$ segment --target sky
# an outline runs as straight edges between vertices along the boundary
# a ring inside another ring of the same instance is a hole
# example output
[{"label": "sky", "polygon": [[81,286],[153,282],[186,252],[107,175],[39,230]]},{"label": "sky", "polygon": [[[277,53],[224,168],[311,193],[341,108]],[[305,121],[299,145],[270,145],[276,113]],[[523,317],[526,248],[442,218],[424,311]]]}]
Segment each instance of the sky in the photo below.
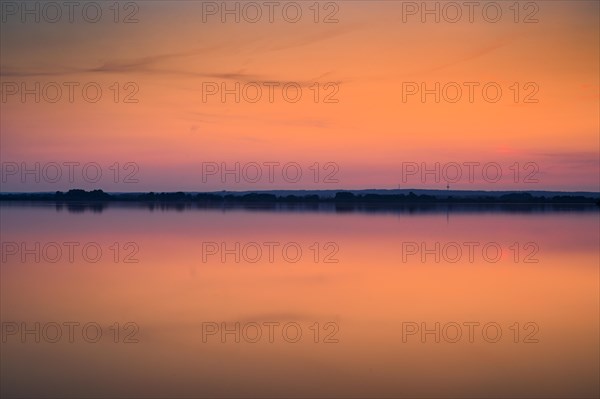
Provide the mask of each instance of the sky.
[{"label": "sky", "polygon": [[308,189],[413,188],[447,189],[600,191],[600,52],[599,1],[474,2],[471,9],[461,2],[346,1],[330,2],[227,2],[171,1],[83,2],[71,11],[66,2],[2,2],[0,32],[1,146],[2,192],[25,192],[99,188],[108,191],[182,191]]}]

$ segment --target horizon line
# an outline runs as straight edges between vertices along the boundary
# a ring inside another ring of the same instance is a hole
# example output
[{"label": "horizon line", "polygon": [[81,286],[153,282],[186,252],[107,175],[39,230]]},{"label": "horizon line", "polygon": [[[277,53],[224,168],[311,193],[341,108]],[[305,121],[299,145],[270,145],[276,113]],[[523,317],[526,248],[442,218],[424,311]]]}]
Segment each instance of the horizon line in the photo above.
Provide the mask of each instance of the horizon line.
[{"label": "horizon line", "polygon": [[106,191],[101,188],[91,188],[87,189],[77,187],[59,190],[37,191],[4,191],[0,190],[0,195],[9,194],[54,194],[58,192],[68,192],[74,190],[80,190],[88,192],[95,191],[101,191],[108,194],[133,194],[166,193],[202,193],[206,194],[219,193],[250,193],[273,192],[348,192],[371,191],[402,191],[406,192],[415,191],[433,191],[441,193],[472,193],[476,192],[497,193],[541,193],[545,192],[556,193],[581,193],[596,194],[600,195],[600,188],[598,191],[582,190],[575,190],[567,191],[560,189],[540,189],[530,190],[508,189],[491,190],[483,189],[450,189],[428,188],[360,188],[350,189],[346,188],[332,189],[313,189],[309,188],[295,189],[283,189],[279,188],[275,189],[239,190],[230,189],[202,191],[188,190],[169,190],[165,191],[157,190],[127,191]]}]

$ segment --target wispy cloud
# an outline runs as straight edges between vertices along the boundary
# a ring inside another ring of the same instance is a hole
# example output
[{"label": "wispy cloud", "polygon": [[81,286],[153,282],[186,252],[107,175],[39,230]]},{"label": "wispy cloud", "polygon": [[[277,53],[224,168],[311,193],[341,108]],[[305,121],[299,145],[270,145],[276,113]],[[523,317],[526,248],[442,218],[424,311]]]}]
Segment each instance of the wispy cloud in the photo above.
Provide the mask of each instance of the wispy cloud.
[{"label": "wispy cloud", "polygon": [[322,118],[272,118],[258,117],[254,116],[237,114],[235,115],[229,114],[192,112],[192,119],[200,123],[206,123],[213,124],[231,120],[244,121],[261,122],[266,124],[288,126],[307,127],[323,129],[331,127],[330,121]]},{"label": "wispy cloud", "polygon": [[204,55],[216,49],[216,46],[184,52],[160,54],[122,60],[112,60],[101,62],[96,66],[86,67],[73,67],[57,66],[34,69],[30,68],[0,65],[0,76],[4,77],[25,78],[47,76],[51,77],[84,74],[122,74],[126,73],[175,75],[186,77],[206,78],[245,81],[262,80],[260,76],[247,73],[243,70],[237,70],[224,72],[206,71],[197,71],[181,69],[176,69],[160,66],[166,62],[183,58]]},{"label": "wispy cloud", "polygon": [[536,155],[546,159],[555,164],[559,164],[563,167],[581,168],[584,167],[600,168],[600,153],[588,152],[557,152],[553,153],[541,153]]},{"label": "wispy cloud", "polygon": [[423,71],[411,74],[412,75],[424,73],[428,73],[437,72],[444,69],[470,61],[484,56],[510,44],[518,38],[514,35],[510,37],[501,39],[473,49],[472,50],[462,54],[451,60],[442,64],[437,65]]}]

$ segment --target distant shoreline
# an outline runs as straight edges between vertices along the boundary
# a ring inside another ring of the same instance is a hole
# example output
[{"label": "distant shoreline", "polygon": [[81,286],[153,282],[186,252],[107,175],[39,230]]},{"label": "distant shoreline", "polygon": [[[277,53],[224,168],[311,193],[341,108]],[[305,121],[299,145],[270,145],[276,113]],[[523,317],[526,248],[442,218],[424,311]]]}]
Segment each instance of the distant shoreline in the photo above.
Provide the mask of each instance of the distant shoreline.
[{"label": "distant shoreline", "polygon": [[291,204],[295,203],[310,204],[324,203],[368,205],[373,207],[408,204],[565,204],[600,205],[600,193],[564,193],[536,191],[511,191],[491,192],[481,191],[458,191],[446,192],[439,190],[413,190],[417,192],[428,192],[432,194],[416,194],[411,190],[403,190],[402,194],[392,193],[397,190],[362,190],[292,191],[223,192],[187,193],[186,192],[144,193],[107,193],[101,190],[84,191],[78,188],[67,192],[41,193],[0,193],[0,201],[50,201],[62,203],[93,202],[97,203],[118,202],[164,203],[190,203],[229,204],[251,203],[260,204]]}]

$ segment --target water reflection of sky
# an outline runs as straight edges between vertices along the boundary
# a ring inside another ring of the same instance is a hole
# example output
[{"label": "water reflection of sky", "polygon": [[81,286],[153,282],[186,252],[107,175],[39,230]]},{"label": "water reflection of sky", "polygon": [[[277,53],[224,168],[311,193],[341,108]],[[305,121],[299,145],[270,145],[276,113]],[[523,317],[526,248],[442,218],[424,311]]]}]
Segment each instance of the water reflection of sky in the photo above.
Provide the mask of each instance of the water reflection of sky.
[{"label": "water reflection of sky", "polygon": [[[29,206],[2,205],[1,241],[17,243],[98,243],[104,254],[97,263],[88,262],[76,251],[74,261],[22,261],[19,255],[6,256],[2,264],[0,284],[2,322],[96,321],[104,327],[133,320],[139,327],[139,344],[113,344],[109,338],[99,343],[21,343],[10,340],[2,345],[2,396],[93,396],[194,397],[288,396],[479,397],[494,394],[504,397],[593,397],[598,395],[599,323],[598,267],[599,217],[598,211],[568,211],[490,210],[462,212],[283,212],[209,209],[178,212],[149,211],[136,205],[110,206],[100,212],[57,212],[54,204]],[[203,323],[299,323],[305,336],[300,342],[221,343],[218,339],[201,342]],[[504,337],[498,342],[420,342],[417,336],[402,342],[402,328],[404,323],[499,323]],[[458,262],[435,261],[435,255],[402,257],[408,242],[426,247],[479,242],[473,262],[465,254]],[[224,263],[219,253],[203,258],[206,242],[229,247],[278,242],[273,263],[265,256],[254,263],[228,255]],[[310,327],[331,322],[339,326],[336,344],[313,343]],[[538,344],[513,343],[513,323],[536,322]],[[287,243],[296,243],[302,250],[302,257],[292,264],[278,251]],[[492,242],[502,248],[502,255],[495,264],[486,260],[479,249]],[[136,263],[123,263],[123,244],[132,242],[137,244]],[[324,262],[326,243],[336,244],[335,263]],[[535,263],[524,262],[528,243],[536,244]],[[117,262],[110,247],[118,242],[121,251]],[[320,250],[315,262],[314,242]],[[520,251],[515,262],[514,243]]]}]

